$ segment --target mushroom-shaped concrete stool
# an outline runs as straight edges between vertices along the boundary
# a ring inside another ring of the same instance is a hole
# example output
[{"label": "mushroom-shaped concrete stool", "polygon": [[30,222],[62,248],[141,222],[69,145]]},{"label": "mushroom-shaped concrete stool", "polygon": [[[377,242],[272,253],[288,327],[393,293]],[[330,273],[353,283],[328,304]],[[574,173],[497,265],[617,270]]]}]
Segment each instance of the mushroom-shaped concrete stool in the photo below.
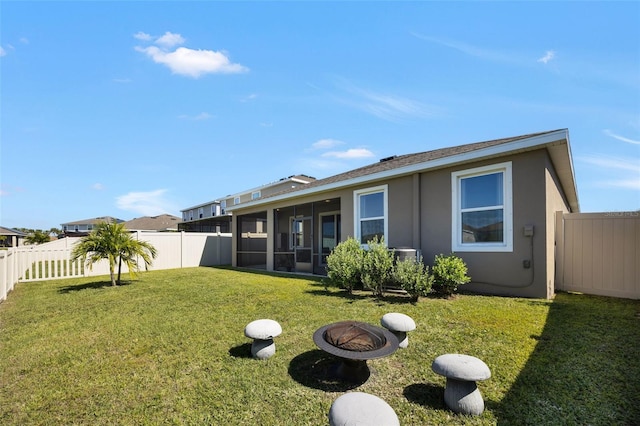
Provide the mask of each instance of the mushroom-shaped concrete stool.
[{"label": "mushroom-shaped concrete stool", "polygon": [[270,319],[261,319],[250,322],[245,328],[244,331],[245,336],[254,339],[251,346],[251,353],[254,359],[266,359],[275,354],[276,348],[273,339],[275,337],[282,333],[282,329],[278,322]]},{"label": "mushroom-shaped concrete stool", "polygon": [[480,415],[484,410],[484,401],[475,381],[490,379],[491,373],[488,366],[481,360],[472,356],[460,354],[446,354],[438,357],[432,362],[432,370],[436,373],[446,377],[446,382],[444,396],[445,403],[451,410],[458,413],[474,415]]},{"label": "mushroom-shaped concrete stool", "polygon": [[386,313],[381,320],[381,325],[393,333],[398,338],[399,344],[399,348],[407,348],[408,344],[408,339],[407,332],[415,330],[416,324],[412,318],[402,313]]},{"label": "mushroom-shaped concrete stool", "polygon": [[361,392],[349,392],[337,398],[331,406],[329,413],[329,424],[332,426],[349,426],[362,425],[399,426],[400,422],[393,408],[386,403],[383,399],[373,395]]}]

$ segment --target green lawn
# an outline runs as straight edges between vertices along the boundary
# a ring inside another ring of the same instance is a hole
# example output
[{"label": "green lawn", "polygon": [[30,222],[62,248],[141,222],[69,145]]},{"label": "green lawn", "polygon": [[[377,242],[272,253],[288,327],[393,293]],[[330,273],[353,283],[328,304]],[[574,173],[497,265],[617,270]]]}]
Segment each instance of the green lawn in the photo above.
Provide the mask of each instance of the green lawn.
[{"label": "green lawn", "polygon": [[[144,273],[138,279],[116,288],[109,286],[108,277],[76,279],[19,284],[0,306],[0,425],[59,424],[126,425],[130,424],[325,425],[331,402],[346,391],[357,390],[380,396],[394,408],[403,425],[577,424],[604,425],[640,425],[640,301],[559,293],[554,301],[462,295],[450,300],[424,298],[414,305],[397,295],[378,300],[361,291],[351,296],[334,289],[327,291],[318,279],[290,277],[213,268],[194,268]],[[315,329],[332,322],[351,319],[377,324],[386,312],[402,312],[415,319],[418,329],[410,334],[408,348],[369,363],[373,373],[367,382],[357,387],[326,380],[326,371],[334,359],[317,348],[311,338]],[[431,361],[443,353],[463,353],[482,358],[492,370],[492,378],[478,384],[486,402],[485,412],[479,417],[459,416],[447,410],[443,402],[444,379],[431,371]],[[282,325],[275,356],[265,361],[251,360],[244,325],[258,318],[272,318]]]}]

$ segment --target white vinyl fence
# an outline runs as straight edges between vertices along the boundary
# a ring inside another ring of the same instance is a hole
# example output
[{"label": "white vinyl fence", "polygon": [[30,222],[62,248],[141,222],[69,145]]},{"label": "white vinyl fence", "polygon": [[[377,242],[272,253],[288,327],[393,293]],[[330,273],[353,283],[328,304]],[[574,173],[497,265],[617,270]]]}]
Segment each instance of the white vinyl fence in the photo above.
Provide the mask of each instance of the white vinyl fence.
[{"label": "white vinyl fence", "polygon": [[[70,261],[72,248],[81,238],[66,238],[40,245],[18,247],[0,251],[0,301],[4,300],[17,282],[26,282],[78,277],[97,276],[110,274],[107,260],[98,262],[89,269],[79,260],[74,262]],[[134,238],[148,242],[156,248],[158,254],[148,270],[159,270],[203,266],[213,266],[231,264],[231,233],[210,233],[136,232]],[[123,266],[123,274],[129,271]],[[142,268],[145,262],[139,261]]]},{"label": "white vinyl fence", "polygon": [[576,291],[588,294],[625,298],[640,299],[640,212],[582,213],[563,214],[559,211],[556,215],[556,288],[565,291]]}]

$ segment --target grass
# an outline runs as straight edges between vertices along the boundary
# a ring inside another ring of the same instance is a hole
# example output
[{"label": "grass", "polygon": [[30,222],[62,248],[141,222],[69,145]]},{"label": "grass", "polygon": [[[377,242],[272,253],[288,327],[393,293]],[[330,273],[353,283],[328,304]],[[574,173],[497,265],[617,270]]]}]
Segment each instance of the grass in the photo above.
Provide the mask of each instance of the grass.
[{"label": "grass", "polygon": [[[291,277],[213,268],[193,268],[142,273],[137,280],[112,289],[106,276],[20,284],[0,306],[0,424],[7,425],[47,424],[136,425],[174,424],[293,425],[325,425],[331,402],[345,392],[356,390],[380,396],[394,408],[402,424],[476,425],[577,424],[603,425],[640,423],[640,408],[636,402],[640,391],[640,301],[558,293],[555,301],[463,295],[450,300],[425,298],[412,305],[402,296],[388,296],[380,301],[363,292],[349,296],[337,290],[326,290],[317,278]],[[317,348],[311,339],[315,329],[332,322],[351,319],[377,324],[384,312],[404,312],[415,319],[418,328],[409,335],[409,347],[385,358],[369,361],[373,373],[367,382],[357,387],[327,380],[325,373],[334,359]],[[478,384],[486,403],[485,413],[476,417],[457,415],[447,410],[443,402],[444,379],[431,371],[431,361],[443,353],[464,353],[482,358],[491,368],[492,378]],[[283,334],[276,338],[276,356],[261,362],[250,357],[250,341],[243,334],[244,326],[257,318],[272,318],[283,326]]]}]

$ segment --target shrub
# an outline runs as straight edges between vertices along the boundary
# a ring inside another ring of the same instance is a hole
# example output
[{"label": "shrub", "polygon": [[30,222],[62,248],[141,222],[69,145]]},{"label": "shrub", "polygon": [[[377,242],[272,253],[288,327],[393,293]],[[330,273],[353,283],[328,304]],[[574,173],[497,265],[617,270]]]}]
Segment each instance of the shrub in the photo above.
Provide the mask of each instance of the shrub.
[{"label": "shrub", "polygon": [[433,284],[435,290],[444,295],[449,296],[453,294],[457,290],[458,286],[468,283],[472,280],[467,274],[467,266],[463,260],[453,254],[446,256],[442,254],[435,256],[435,262],[432,271],[434,280]]},{"label": "shrub", "polygon": [[410,257],[396,263],[393,275],[395,282],[410,295],[413,301],[417,301],[420,296],[427,296],[431,289],[434,280],[433,276],[429,274],[428,266],[424,266],[422,255],[418,259]]},{"label": "shrub", "polygon": [[351,237],[340,243],[334,248],[327,258],[327,283],[333,286],[346,289],[351,294],[354,287],[360,283],[364,251],[357,240]]},{"label": "shrub", "polygon": [[374,239],[368,242],[369,249],[367,250],[363,260],[362,281],[365,287],[372,290],[374,296],[380,297],[383,293],[384,285],[392,279],[393,266],[394,256],[392,252],[385,246],[383,238],[379,240],[376,236]]}]

